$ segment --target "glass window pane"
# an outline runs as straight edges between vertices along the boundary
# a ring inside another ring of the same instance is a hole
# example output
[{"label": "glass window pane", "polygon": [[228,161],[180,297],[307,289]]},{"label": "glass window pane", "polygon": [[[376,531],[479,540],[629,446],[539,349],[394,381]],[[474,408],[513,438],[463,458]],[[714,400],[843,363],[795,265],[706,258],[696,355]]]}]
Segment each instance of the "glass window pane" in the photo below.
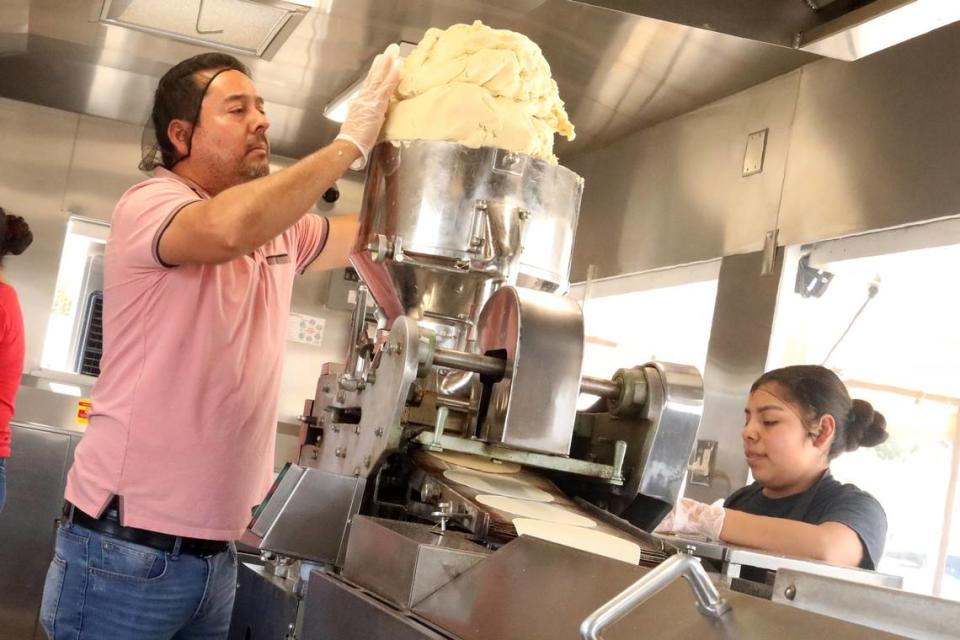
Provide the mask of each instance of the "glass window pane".
[{"label": "glass window pane", "polygon": [[[832,241],[832,261],[813,265],[814,270],[805,274],[799,264],[800,248],[788,250],[785,278],[801,277],[784,283],[778,302],[768,368],[797,364],[826,364],[845,381],[853,397],[869,401],[887,418],[889,439],[881,445],[841,455],[830,465],[839,480],[853,483],[874,495],[885,507],[889,526],[885,554],[877,569],[904,577],[904,589],[936,595],[939,582],[945,596],[956,584],[942,575],[946,508],[953,478],[955,433],[960,394],[960,332],[956,320],[960,315],[960,298],[933,284],[945,273],[954,273],[960,266],[960,245],[869,255],[869,238],[855,238],[860,257],[845,258],[841,240]],[[817,269],[833,276],[822,292],[805,296],[795,292],[795,288],[813,292]],[[904,229],[876,234],[886,252]],[[954,533],[951,549],[958,549],[960,537]]]},{"label": "glass window pane", "polygon": [[[619,369],[637,366],[653,360],[693,365],[702,372],[705,364],[717,287],[718,262],[706,264],[636,275],[596,287],[595,292],[583,304],[586,339],[584,353],[583,374],[608,379]],[[577,406],[583,409],[595,403],[596,397],[583,395]],[[575,296],[582,296],[584,289],[581,285],[571,293]]]}]

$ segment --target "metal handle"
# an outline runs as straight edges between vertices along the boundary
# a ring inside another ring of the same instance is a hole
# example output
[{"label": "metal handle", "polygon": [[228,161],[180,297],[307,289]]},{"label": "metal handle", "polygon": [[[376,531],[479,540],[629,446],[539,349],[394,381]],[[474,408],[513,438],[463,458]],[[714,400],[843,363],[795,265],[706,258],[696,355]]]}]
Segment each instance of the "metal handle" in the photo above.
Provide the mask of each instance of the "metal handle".
[{"label": "metal handle", "polygon": [[601,631],[621,618],[634,608],[642,603],[682,575],[687,581],[696,599],[696,606],[701,613],[718,619],[730,609],[730,605],[720,595],[703,568],[700,559],[686,554],[676,554],[654,569],[588,616],[580,626],[580,635],[582,640],[599,640]]}]

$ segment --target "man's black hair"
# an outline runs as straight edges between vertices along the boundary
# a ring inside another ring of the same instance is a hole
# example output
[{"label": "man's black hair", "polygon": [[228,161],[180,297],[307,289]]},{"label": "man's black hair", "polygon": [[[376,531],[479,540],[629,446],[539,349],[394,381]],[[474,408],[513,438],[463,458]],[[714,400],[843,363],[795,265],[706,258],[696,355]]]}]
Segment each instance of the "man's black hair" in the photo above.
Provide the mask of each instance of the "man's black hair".
[{"label": "man's black hair", "polygon": [[223,53],[203,53],[180,62],[167,71],[158,83],[151,116],[157,141],[162,157],[163,166],[170,169],[186,156],[181,156],[169,138],[167,132],[169,123],[176,118],[190,122],[194,129],[199,121],[201,104],[208,88],[215,75],[207,79],[197,76],[199,72],[209,71],[220,72],[227,70],[236,70],[249,76],[249,71],[245,65],[233,56]]}]

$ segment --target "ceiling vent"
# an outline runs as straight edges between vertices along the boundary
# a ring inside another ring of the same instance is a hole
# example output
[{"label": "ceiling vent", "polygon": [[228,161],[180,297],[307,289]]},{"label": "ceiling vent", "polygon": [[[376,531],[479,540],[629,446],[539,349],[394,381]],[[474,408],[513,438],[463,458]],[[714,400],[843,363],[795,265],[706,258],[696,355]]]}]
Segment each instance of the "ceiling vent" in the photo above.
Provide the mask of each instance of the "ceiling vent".
[{"label": "ceiling vent", "polygon": [[175,39],[208,48],[212,48],[269,59],[289,36],[312,4],[301,0],[288,2],[265,0],[179,0],[175,2],[151,0],[101,0],[98,21],[108,25],[124,27]]}]

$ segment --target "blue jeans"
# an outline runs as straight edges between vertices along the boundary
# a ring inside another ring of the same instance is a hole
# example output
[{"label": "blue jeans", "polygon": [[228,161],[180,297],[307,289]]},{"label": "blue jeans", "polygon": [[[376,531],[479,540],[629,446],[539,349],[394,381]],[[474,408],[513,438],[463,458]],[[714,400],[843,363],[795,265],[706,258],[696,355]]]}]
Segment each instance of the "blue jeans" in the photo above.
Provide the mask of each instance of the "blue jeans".
[{"label": "blue jeans", "polygon": [[6,458],[0,457],[0,512],[2,512],[5,505],[6,497],[6,473],[5,468]]},{"label": "blue jeans", "polygon": [[208,558],[185,554],[174,554],[127,542],[92,531],[73,523],[62,523],[58,528],[55,552],[47,574],[40,614],[41,625],[51,640],[210,640],[227,638],[237,582],[237,561],[235,547],[231,544],[229,550]]}]

